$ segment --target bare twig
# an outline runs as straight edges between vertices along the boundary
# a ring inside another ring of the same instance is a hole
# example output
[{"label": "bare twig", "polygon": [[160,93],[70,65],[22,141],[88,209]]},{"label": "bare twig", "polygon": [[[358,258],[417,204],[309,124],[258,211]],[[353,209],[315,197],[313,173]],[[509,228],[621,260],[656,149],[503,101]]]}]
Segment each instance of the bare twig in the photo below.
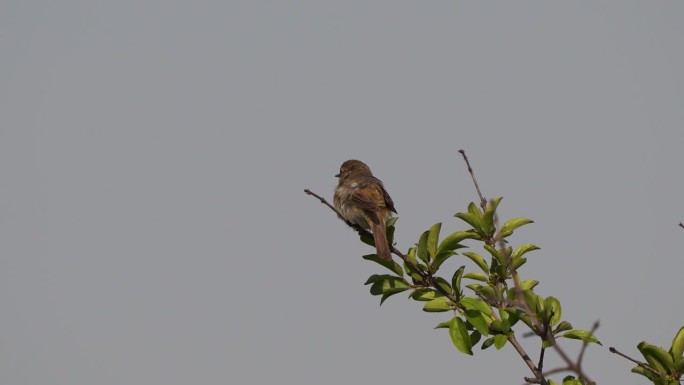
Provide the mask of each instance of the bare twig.
[{"label": "bare twig", "polygon": [[460,152],[464,159],[468,168],[468,170],[471,176],[479,197],[480,199],[480,205],[483,211],[486,210],[487,201],[482,194],[472,168],[470,164],[469,160],[464,150],[462,149],[458,151]]},{"label": "bare twig", "polygon": [[510,335],[508,340],[521,357],[528,367],[532,372],[535,376],[532,382],[531,379],[526,377],[525,380],[531,383],[538,383],[542,385],[548,385],[548,383],[542,372],[536,367],[534,363],[524,349],[520,344],[515,337],[515,335]]},{"label": "bare twig", "polygon": [[[584,380],[588,383],[594,383],[583,371],[581,367],[581,362],[583,355],[583,350],[580,354],[580,357],[577,362],[573,362],[561,347],[557,344],[553,335],[546,330],[545,326],[540,323],[534,312],[532,312],[524,298],[519,275],[516,270],[513,274],[514,288],[516,294],[517,304],[528,316],[533,324],[535,333],[545,340],[548,341],[557,353],[565,363],[565,367],[558,368],[545,372],[546,376],[554,373],[567,371],[575,373],[578,377]],[[543,368],[543,353],[540,357],[539,369]],[[596,322],[591,333],[593,334],[598,326]]]},{"label": "bare twig", "polygon": [[646,363],[636,360],[619,351],[615,348],[610,346],[609,350],[610,352],[618,355],[634,363],[640,367],[641,367],[659,376],[660,376],[660,373],[655,369]]},{"label": "bare twig", "polygon": [[342,220],[349,226],[356,230],[361,236],[365,233],[369,234],[371,233],[360,226],[351,222],[346,220],[338,211],[334,206],[329,203],[326,199],[307,189],[303,191],[308,195],[314,196],[323,204],[327,206],[336,213],[338,217]]},{"label": "bare twig", "polygon": [[335,207],[328,203],[327,200],[313,192],[308,189],[305,189],[304,191],[307,195],[311,195],[319,199],[321,203],[325,204],[326,205],[332,210],[339,214]]},{"label": "bare twig", "polygon": [[583,360],[584,355],[586,350],[590,343],[589,338],[593,337],[600,324],[598,320],[593,323],[591,330],[590,330],[590,337],[584,340],[577,359],[576,366],[581,369],[581,367]]},{"label": "bare twig", "polygon": [[539,359],[538,364],[537,366],[540,372],[543,372],[543,368],[545,349],[543,345],[542,346],[540,351],[540,355]]}]

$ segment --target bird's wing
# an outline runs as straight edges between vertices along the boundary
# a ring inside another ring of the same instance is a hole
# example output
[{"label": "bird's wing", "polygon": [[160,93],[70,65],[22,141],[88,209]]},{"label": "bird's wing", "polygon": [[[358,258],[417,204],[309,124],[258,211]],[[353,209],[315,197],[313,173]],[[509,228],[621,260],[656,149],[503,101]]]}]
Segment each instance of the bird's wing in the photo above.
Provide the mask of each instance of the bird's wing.
[{"label": "bird's wing", "polygon": [[386,202],[384,189],[378,183],[361,183],[355,190],[352,195],[352,199],[360,209],[368,211],[377,211],[380,209],[387,207]]}]

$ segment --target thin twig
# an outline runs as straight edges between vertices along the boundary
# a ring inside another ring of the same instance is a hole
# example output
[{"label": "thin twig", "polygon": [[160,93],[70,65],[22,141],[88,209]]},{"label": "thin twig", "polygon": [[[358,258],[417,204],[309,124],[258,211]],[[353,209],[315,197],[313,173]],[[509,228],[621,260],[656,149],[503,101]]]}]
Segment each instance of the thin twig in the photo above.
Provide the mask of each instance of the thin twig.
[{"label": "thin twig", "polygon": [[469,160],[464,150],[460,148],[459,153],[461,153],[468,168],[468,172],[469,172],[471,176],[477,192],[480,199],[480,205],[483,211],[486,210],[487,201],[482,194],[472,168],[470,164]]},{"label": "thin twig", "polygon": [[583,371],[580,364],[573,362],[561,347],[557,344],[555,339],[552,334],[545,330],[544,326],[538,320],[535,313],[531,311],[531,310],[524,298],[523,291],[521,285],[521,281],[516,270],[513,274],[514,288],[518,302],[518,306],[527,314],[534,326],[534,332],[545,340],[548,341],[557,353],[565,363],[567,366],[559,370],[555,369],[550,372],[547,372],[546,375],[552,372],[563,371],[567,371],[574,372],[579,377],[589,383],[594,383]]},{"label": "thin twig", "polygon": [[361,236],[365,233],[371,234],[367,230],[358,225],[351,222],[345,219],[336,208],[332,205],[324,198],[314,193],[308,189],[305,189],[304,192],[308,195],[314,196],[322,203],[326,205],[337,214],[338,217],[342,220],[349,226],[356,230]]},{"label": "thin twig", "polygon": [[339,214],[334,206],[327,202],[327,200],[313,192],[308,189],[305,189],[304,191],[307,195],[311,195],[319,199],[321,203],[325,204],[326,205],[331,209],[337,213]]},{"label": "thin twig", "polygon": [[[526,381],[530,383],[535,383],[545,385],[549,385],[542,371],[534,363],[524,349],[517,340],[516,335],[511,335],[508,339],[510,343],[518,353],[535,376],[534,378],[525,378]],[[469,174],[470,174],[480,201],[480,206],[484,212],[486,211],[487,205],[487,201],[482,192],[477,181],[474,171],[464,150],[460,148],[459,152],[463,157],[468,169]],[[490,245],[494,245],[496,241],[493,236],[492,236],[485,240],[486,244]],[[505,253],[505,243],[502,239],[499,246]],[[498,217],[496,217],[495,222],[498,226]],[[520,289],[520,297],[522,297],[522,290]],[[501,306],[499,302],[496,307]],[[485,301],[489,304],[489,301]]]},{"label": "thin twig", "polygon": [[618,355],[626,359],[647,370],[652,372],[660,377],[661,374],[655,369],[646,363],[636,360],[619,351],[615,348],[610,346],[609,350],[610,352]]},{"label": "thin twig", "polygon": [[540,355],[537,367],[540,372],[543,372],[543,368],[545,349],[542,343],[540,354]]},{"label": "thin twig", "polygon": [[599,327],[599,322],[597,319],[592,326],[590,333],[589,338],[585,339],[584,340],[577,359],[577,363],[576,364],[578,368],[581,368],[583,360],[584,355],[587,348],[590,343],[589,339],[594,335],[596,331]]},{"label": "thin twig", "polygon": [[524,361],[535,376],[536,381],[532,381],[528,378],[524,378],[528,382],[535,383],[539,383],[543,385],[548,385],[548,383],[544,376],[542,372],[538,370],[534,363],[524,349],[520,344],[515,337],[515,335],[508,336],[508,340]]}]

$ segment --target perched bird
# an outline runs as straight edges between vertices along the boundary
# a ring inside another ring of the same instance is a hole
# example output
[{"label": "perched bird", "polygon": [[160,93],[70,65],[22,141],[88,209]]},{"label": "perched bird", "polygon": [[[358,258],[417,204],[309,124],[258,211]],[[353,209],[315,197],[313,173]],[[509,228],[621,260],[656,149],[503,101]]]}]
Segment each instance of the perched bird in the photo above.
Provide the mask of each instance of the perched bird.
[{"label": "perched bird", "polygon": [[340,179],[334,194],[334,205],[343,218],[352,223],[371,230],[374,236],[377,254],[382,258],[391,259],[391,253],[386,234],[386,221],[392,212],[396,213],[393,202],[380,180],[373,176],[372,172],[366,164],[358,160],[347,160],[341,165],[340,174],[334,175]]}]

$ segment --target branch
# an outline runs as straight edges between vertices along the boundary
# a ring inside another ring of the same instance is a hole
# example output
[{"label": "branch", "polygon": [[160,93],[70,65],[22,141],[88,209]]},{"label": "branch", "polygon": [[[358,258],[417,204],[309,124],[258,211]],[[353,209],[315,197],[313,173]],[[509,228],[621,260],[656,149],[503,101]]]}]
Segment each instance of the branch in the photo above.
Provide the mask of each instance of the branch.
[{"label": "branch", "polygon": [[468,158],[464,150],[462,149],[458,151],[460,152],[464,159],[468,168],[468,170],[471,176],[477,192],[480,199],[480,205],[483,211],[487,209],[486,208],[487,201],[482,194],[471,166]]},{"label": "branch", "polygon": [[[445,291],[438,286],[433,284],[431,276],[421,271],[419,268],[409,261],[407,257],[393,245],[390,245],[390,249],[392,253],[400,257],[406,264],[411,271],[419,275],[425,283],[433,287],[446,297],[453,301],[455,303],[459,301],[449,293]],[[310,195],[316,198],[323,204],[327,206],[337,214],[337,216],[349,226],[356,230],[360,236],[363,235],[373,236],[370,232],[360,226],[350,222],[343,218],[343,217],[334,206],[329,203],[326,199],[306,188],[304,191],[307,195]]]},{"label": "branch", "polygon": [[[525,377],[525,381],[529,383],[535,383],[543,385],[549,385],[541,369],[541,365],[543,365],[543,352],[540,361],[540,367],[537,367],[523,348],[518,341],[515,335],[511,335],[508,340],[535,376],[534,378]],[[474,173],[474,171],[464,150],[462,148],[459,152],[465,161],[480,200],[480,206],[484,212],[486,211],[487,205],[487,201],[482,193]],[[493,246],[496,242],[493,236],[485,240],[486,243]],[[502,239],[500,245],[502,250],[505,250],[505,243]],[[518,285],[520,297],[522,299],[522,289]],[[498,225],[498,216],[494,219]],[[536,318],[531,317],[534,321]],[[497,314],[493,312],[494,315]]]},{"label": "branch", "polygon": [[543,366],[545,350],[543,343],[540,352],[540,356],[539,361],[537,366],[540,372],[543,372]]},{"label": "branch", "polygon": [[359,233],[359,235],[363,235],[364,233],[371,234],[366,230],[358,225],[348,221],[341,215],[339,211],[324,198],[314,193],[308,189],[305,189],[304,192],[309,195],[316,197],[321,203],[326,205],[337,214],[338,217],[342,220],[349,226],[351,227]]},{"label": "branch", "polygon": [[[566,371],[572,372],[588,383],[594,383],[583,371],[581,367],[581,362],[588,343],[589,342],[585,341],[578,358],[577,362],[573,362],[561,347],[557,344],[555,339],[537,319],[535,314],[532,312],[524,298],[520,278],[517,271],[513,271],[514,288],[518,305],[529,317],[535,328],[534,332],[544,340],[549,342],[557,353],[566,364],[566,366],[554,369],[545,373],[547,376],[554,373]],[[540,357],[539,370],[543,369],[543,349]],[[598,327],[598,322],[596,322],[591,331],[591,336]]]},{"label": "branch", "polygon": [[609,350],[610,352],[618,355],[634,363],[640,367],[641,367],[657,375],[658,375],[659,378],[661,374],[655,369],[649,365],[643,362],[634,359],[622,353],[615,348],[610,346]]},{"label": "branch", "polygon": [[508,340],[524,361],[535,376],[535,378],[531,378],[525,377],[525,381],[532,383],[538,383],[542,385],[549,385],[543,374],[536,366],[524,349],[520,344],[515,337],[515,335],[511,335]]},{"label": "branch", "polygon": [[[590,343],[588,339],[585,339],[579,353],[577,360],[577,364],[576,364],[578,368],[581,368],[582,363],[585,352]],[[590,331],[590,337],[593,336],[600,325],[599,321],[598,320],[594,322]]]}]

